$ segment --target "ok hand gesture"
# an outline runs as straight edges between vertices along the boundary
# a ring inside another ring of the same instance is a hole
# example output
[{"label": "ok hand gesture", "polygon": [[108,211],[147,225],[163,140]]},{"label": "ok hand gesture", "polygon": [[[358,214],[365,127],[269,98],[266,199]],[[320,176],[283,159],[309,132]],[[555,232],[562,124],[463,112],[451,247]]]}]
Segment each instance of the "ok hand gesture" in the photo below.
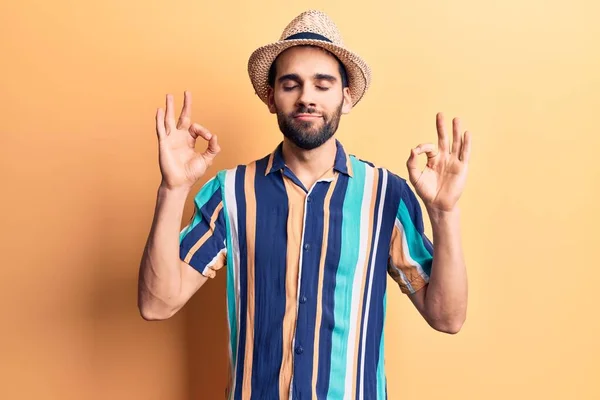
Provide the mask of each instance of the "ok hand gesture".
[{"label": "ok hand gesture", "polygon": [[[191,188],[212,164],[215,157],[220,151],[216,135],[211,134],[207,129],[196,123],[191,124],[191,93],[186,91],[184,95],[184,103],[179,119],[175,122],[173,96],[169,94],[166,97],[166,115],[164,109],[158,108],[156,115],[156,128],[159,144],[159,161],[162,178],[161,186],[171,189],[180,188]],[[208,148],[202,153],[195,152],[195,144],[198,137],[205,139],[208,143]]]},{"label": "ok hand gesture", "polygon": [[[417,193],[427,208],[440,211],[452,211],[464,189],[467,175],[467,170],[471,147],[471,136],[469,132],[461,133],[460,119],[454,118],[453,123],[452,143],[450,146],[448,136],[445,131],[443,115],[438,113],[436,119],[438,138],[438,146],[430,143],[422,144],[413,149],[407,163],[409,178]],[[421,172],[418,167],[417,157],[424,152],[427,156],[427,164]]]}]

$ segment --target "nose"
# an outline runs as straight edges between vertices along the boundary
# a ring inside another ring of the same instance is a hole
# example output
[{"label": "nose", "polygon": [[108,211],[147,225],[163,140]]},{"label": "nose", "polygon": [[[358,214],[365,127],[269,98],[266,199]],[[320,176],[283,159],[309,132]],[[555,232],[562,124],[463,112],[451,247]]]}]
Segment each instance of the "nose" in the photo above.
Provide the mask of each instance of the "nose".
[{"label": "nose", "polygon": [[309,85],[304,85],[302,89],[301,93],[297,101],[297,106],[311,107],[315,107],[316,106],[315,99],[315,90],[311,89]]}]

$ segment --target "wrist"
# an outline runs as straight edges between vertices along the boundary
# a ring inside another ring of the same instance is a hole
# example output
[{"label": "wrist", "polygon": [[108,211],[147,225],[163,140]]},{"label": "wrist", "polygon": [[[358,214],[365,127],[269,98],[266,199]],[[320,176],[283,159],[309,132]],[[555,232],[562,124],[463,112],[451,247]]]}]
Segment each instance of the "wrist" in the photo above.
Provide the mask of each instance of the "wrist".
[{"label": "wrist", "polygon": [[159,195],[170,196],[182,196],[187,197],[191,190],[191,186],[184,185],[176,186],[169,186],[166,182],[162,181],[161,182],[158,189]]},{"label": "wrist", "polygon": [[458,206],[454,206],[453,208],[449,209],[441,209],[425,205],[428,214],[432,222],[437,221],[452,221],[458,219],[460,216],[460,210]]}]

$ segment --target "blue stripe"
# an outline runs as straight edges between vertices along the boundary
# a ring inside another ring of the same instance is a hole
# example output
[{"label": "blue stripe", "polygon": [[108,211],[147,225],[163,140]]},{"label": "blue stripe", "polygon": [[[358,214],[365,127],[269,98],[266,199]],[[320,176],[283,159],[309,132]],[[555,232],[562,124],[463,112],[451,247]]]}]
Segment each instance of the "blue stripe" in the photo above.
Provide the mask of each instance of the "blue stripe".
[{"label": "blue stripe", "polygon": [[325,268],[323,280],[322,297],[322,319],[320,332],[319,355],[319,362],[317,380],[317,397],[321,399],[326,397],[329,387],[331,370],[332,350],[331,352],[332,340],[332,334],[335,326],[334,313],[334,295],[335,291],[337,270],[341,255],[342,239],[342,212],[347,189],[350,178],[346,175],[339,175],[330,203],[329,226],[329,233],[327,245],[328,250],[325,262]]},{"label": "blue stripe", "polygon": [[387,398],[387,389],[385,369],[385,334],[384,330],[386,317],[387,297],[387,268],[389,257],[389,247],[402,190],[401,179],[388,171],[388,185],[386,193],[381,230],[381,246],[378,252],[377,262],[380,267],[373,284],[372,304],[374,305],[373,314],[370,318],[370,323],[375,334],[369,338],[369,346],[366,350],[370,356],[376,357],[373,361],[368,363],[376,366],[376,394],[375,399],[382,400]]},{"label": "blue stripe", "polygon": [[305,193],[308,193],[308,190],[296,175],[286,166],[283,170],[284,175],[288,178],[296,185],[303,189]]},{"label": "blue stripe", "polygon": [[400,194],[398,187],[392,175],[388,173],[388,178],[381,223],[379,244],[376,256],[376,271],[373,281],[371,295],[371,302],[368,322],[369,330],[365,343],[365,398],[381,399],[385,390],[384,348],[385,303],[387,279],[387,265],[389,257],[390,241],[393,230]]},{"label": "blue stripe", "polygon": [[244,182],[246,170],[246,166],[239,166],[236,173],[235,180],[235,186],[238,215],[238,230],[240,257],[239,277],[240,283],[240,297],[239,301],[240,307],[240,324],[238,332],[239,336],[238,346],[237,371],[237,375],[235,378],[236,385],[234,399],[241,399],[242,391],[244,363],[246,339],[246,321],[247,299],[247,253],[246,230],[246,206],[244,186]]},{"label": "blue stripe", "polygon": [[288,200],[283,181],[279,172],[265,176],[268,157],[257,162],[255,180],[256,209],[255,258],[255,317],[252,388],[251,399],[274,399],[279,397],[279,377],[283,348],[283,324],[286,302],[286,251]]},{"label": "blue stripe", "polygon": [[336,149],[337,147],[336,155],[334,163],[334,169],[344,174],[348,175],[349,173],[347,163],[347,158],[346,153],[341,144],[337,139],[336,141]]},{"label": "blue stripe", "polygon": [[306,303],[300,302],[298,308],[297,325],[295,339],[296,347],[300,346],[304,349],[302,354],[294,354],[294,386],[296,395],[300,398],[312,398],[313,353],[314,347],[319,269],[323,239],[324,219],[323,207],[326,194],[332,182],[320,182],[315,185],[310,195],[312,201],[306,203],[306,216],[305,221],[304,246],[302,250],[302,275],[300,283],[300,297],[306,297]]},{"label": "blue stripe", "polygon": [[[217,189],[205,203],[199,202],[202,197],[206,198],[207,190],[201,190],[196,197],[195,204],[195,210],[194,225],[187,229],[185,234],[180,236],[179,256],[183,261],[192,247],[211,229],[210,225],[210,221],[215,210],[222,200],[220,187],[217,185]],[[225,227],[223,210],[221,210],[215,222],[215,230],[211,236],[194,254],[189,262],[192,267],[202,273],[207,264],[217,255],[219,251],[225,247],[226,227]]]},{"label": "blue stripe", "polygon": [[[357,361],[356,392],[356,397],[360,397],[360,392],[364,390],[364,398],[370,399],[374,397],[374,385],[375,379],[371,376],[370,371],[375,372],[371,365],[365,362],[364,370],[361,370],[362,360],[362,346],[367,346],[370,344],[368,339],[374,335],[367,332],[367,338],[364,337],[364,324],[370,322],[365,320],[366,309],[368,296],[369,284],[374,267],[372,251],[374,251],[377,237],[377,228],[379,221],[378,215],[382,186],[383,173],[380,169],[376,169],[373,173],[378,175],[378,179],[373,219],[373,228],[369,251],[367,251],[368,265],[364,289],[364,293],[361,294],[364,300],[362,305],[361,316],[360,330],[358,334],[360,338],[359,343],[359,349]],[[367,375],[363,381],[365,388],[361,388],[361,374]],[[369,318],[371,314],[374,305],[371,301],[370,305]],[[369,349],[366,348],[365,358],[369,357]],[[368,325],[371,329],[373,325]]]},{"label": "blue stripe", "polygon": [[[203,272],[207,265],[212,262],[215,257],[221,250],[225,248],[225,238],[226,234],[225,230],[224,213],[222,209],[218,215],[217,221],[216,221],[214,234],[207,239],[201,247],[201,248],[196,251],[190,260],[189,264],[200,272]],[[192,233],[194,233],[193,229]]]},{"label": "blue stripe", "polygon": [[359,161],[355,157],[351,157],[354,178],[349,181],[346,198],[344,202],[342,225],[342,247],[340,260],[336,276],[335,299],[335,307],[334,312],[335,326],[333,334],[331,351],[333,355],[330,375],[336,379],[331,379],[327,397],[336,398],[343,398],[345,390],[346,361],[348,348],[346,348],[350,325],[355,322],[350,320],[351,298],[356,262],[359,254],[360,226],[359,222],[364,192],[365,174],[365,164]]}]

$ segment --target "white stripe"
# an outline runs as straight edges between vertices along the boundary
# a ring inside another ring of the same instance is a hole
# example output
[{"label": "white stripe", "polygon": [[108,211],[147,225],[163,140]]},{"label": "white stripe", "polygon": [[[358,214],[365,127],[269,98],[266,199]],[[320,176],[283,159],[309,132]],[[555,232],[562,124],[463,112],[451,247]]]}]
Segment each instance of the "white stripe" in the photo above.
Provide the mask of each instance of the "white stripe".
[{"label": "white stripe", "polygon": [[348,337],[344,399],[352,399],[356,396],[352,392],[352,381],[354,358],[354,349],[356,338],[356,322],[358,311],[361,285],[365,267],[366,250],[368,249],[368,230],[374,171],[368,164],[365,168],[365,181],[363,193],[363,199],[361,208],[360,225],[359,253],[355,269],[351,301],[350,327]]},{"label": "white stripe", "polygon": [[375,242],[371,257],[371,261],[370,266],[371,272],[368,285],[367,296],[367,300],[365,310],[363,331],[362,335],[363,339],[361,349],[361,364],[358,373],[360,376],[360,383],[359,400],[363,400],[364,396],[364,376],[365,354],[365,346],[367,335],[368,320],[370,307],[371,293],[373,278],[375,272],[374,269],[378,249],[379,237],[381,227],[384,204],[387,186],[387,171],[383,168],[382,188],[379,200],[378,218],[378,222],[375,235]]},{"label": "white stripe", "polygon": [[206,275],[207,271],[211,267],[215,265],[221,253],[224,253],[226,257],[227,253],[227,248],[225,247],[226,248],[222,248],[212,260],[207,264],[203,270],[202,274],[205,275]]},{"label": "white stripe", "polygon": [[[300,295],[302,271],[303,257],[303,251],[305,232],[306,221],[307,211],[307,200],[315,186],[320,182],[330,182],[334,181],[334,178],[325,178],[319,180],[315,182],[308,192],[305,197],[304,206],[304,214],[302,230],[302,236],[300,246],[299,269],[298,274],[297,291],[297,295],[296,299],[298,299]],[[292,399],[294,379],[294,375],[292,374],[289,391],[289,399]],[[294,334],[292,341],[292,351],[296,350],[295,349],[295,345],[296,339]],[[297,310],[295,315],[298,315],[299,304],[297,300],[296,302]]]},{"label": "white stripe", "polygon": [[389,262],[391,263],[389,264],[398,274],[402,283],[404,283],[410,291],[410,292],[414,292],[411,285],[406,276],[393,262]]},{"label": "white stripe", "polygon": [[[235,309],[237,321],[237,339],[236,348],[239,348],[240,326],[240,316],[239,301],[240,293],[239,270],[240,261],[239,256],[238,221],[235,186],[236,174],[237,169],[230,169],[226,171],[224,188],[226,205],[227,207],[232,243],[232,254],[230,255],[233,266],[232,270],[233,274],[232,279],[236,290],[235,297]],[[232,371],[232,376],[233,384],[231,389],[232,397],[235,392],[236,377],[236,373],[239,362],[239,352],[234,365],[232,351],[230,347],[230,356]],[[232,333],[228,322],[230,336]]]}]

